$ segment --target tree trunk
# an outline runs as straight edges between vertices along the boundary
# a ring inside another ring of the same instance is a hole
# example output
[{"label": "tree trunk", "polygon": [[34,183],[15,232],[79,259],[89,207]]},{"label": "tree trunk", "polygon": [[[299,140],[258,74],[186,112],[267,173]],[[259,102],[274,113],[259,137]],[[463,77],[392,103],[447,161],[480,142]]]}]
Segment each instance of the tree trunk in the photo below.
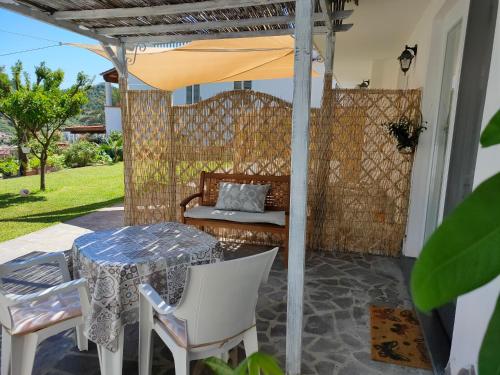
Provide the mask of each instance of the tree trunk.
[{"label": "tree trunk", "polygon": [[40,161],[40,190],[45,191],[45,170],[47,158],[47,154],[46,151],[42,151]]},{"label": "tree trunk", "polygon": [[22,145],[27,143],[28,139],[28,136],[26,132],[21,129],[17,127],[15,128],[17,135],[16,133],[17,139],[17,147],[19,163],[19,175],[22,176],[26,175],[26,172],[28,168],[28,163],[29,161],[27,156],[22,150]]},{"label": "tree trunk", "polygon": [[22,148],[21,143],[18,143],[17,147],[19,163],[19,175],[21,176],[25,176],[28,168],[28,163],[29,161],[27,156],[22,150]]}]

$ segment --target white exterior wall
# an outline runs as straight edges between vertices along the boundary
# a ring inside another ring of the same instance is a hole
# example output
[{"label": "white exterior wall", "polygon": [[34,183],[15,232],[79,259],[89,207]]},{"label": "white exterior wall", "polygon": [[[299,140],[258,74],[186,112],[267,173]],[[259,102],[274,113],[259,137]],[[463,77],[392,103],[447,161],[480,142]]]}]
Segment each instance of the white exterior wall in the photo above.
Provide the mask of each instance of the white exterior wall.
[{"label": "white exterior wall", "polygon": [[[280,98],[290,102],[291,104],[293,93],[293,78],[288,78],[284,79],[262,80],[252,80],[252,90],[269,94]],[[323,64],[314,64],[313,68],[320,76],[312,78],[312,88],[311,105],[314,107],[319,107],[321,102],[324,68]],[[201,100],[207,99],[221,92],[233,90],[234,86],[233,82],[225,82],[221,83],[200,84],[200,92]],[[186,104],[186,88],[181,88],[173,92],[173,105],[182,105]]]},{"label": "white exterior wall", "polygon": [[113,131],[122,131],[121,120],[121,107],[106,106],[105,109],[106,134],[108,135]]},{"label": "white exterior wall", "polygon": [[[462,368],[467,368],[473,365],[477,366],[478,353],[489,321],[493,312],[497,298],[500,293],[500,276],[487,285],[459,298],[457,302],[457,309],[450,360],[452,375],[456,374]],[[487,91],[483,116],[483,128],[500,107],[500,96],[498,88],[500,87],[500,11],[497,19],[495,36]],[[493,175],[500,172],[500,145],[487,148],[479,148],[477,158],[474,180],[474,187]]]},{"label": "white exterior wall", "polygon": [[396,57],[388,59],[374,60],[372,64],[371,80],[370,84],[370,88],[377,89],[396,89],[398,85],[399,73],[401,72],[399,62]]},{"label": "white exterior wall", "polygon": [[[460,60],[457,65],[460,67],[466,28],[469,0],[434,0],[424,13],[423,19],[419,22],[407,44],[418,44],[418,62],[407,74],[409,88],[423,87],[422,110],[424,121],[428,122],[428,130],[422,133],[416,154],[412,174],[407,234],[403,247],[403,252],[405,256],[415,257],[419,255],[424,243],[425,225],[432,167],[436,137],[436,130],[447,32],[458,22],[462,22],[462,33],[458,55]],[[454,121],[450,118],[450,128],[448,138],[450,147],[453,134],[452,126]],[[399,86],[403,83],[400,78]],[[449,149],[447,153],[449,159]]]}]

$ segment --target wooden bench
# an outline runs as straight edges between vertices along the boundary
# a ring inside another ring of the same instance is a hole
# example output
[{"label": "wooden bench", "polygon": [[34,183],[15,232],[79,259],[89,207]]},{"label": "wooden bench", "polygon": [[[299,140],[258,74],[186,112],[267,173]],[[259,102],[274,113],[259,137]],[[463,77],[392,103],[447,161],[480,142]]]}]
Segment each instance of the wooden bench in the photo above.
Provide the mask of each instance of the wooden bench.
[{"label": "wooden bench", "polygon": [[[275,233],[280,234],[283,239],[282,248],[285,267],[288,263],[288,249],[290,182],[290,176],[272,176],[237,174],[215,173],[202,172],[200,178],[200,192],[187,197],[180,203],[182,222],[186,224],[202,227],[206,226],[219,228],[238,229],[259,232]],[[216,210],[215,206],[218,198],[220,182],[232,182],[242,184],[267,184],[271,186],[266,198],[264,214]],[[187,208],[188,204],[198,197],[199,206],[191,209]],[[251,219],[252,222],[243,222],[246,218]],[[237,221],[232,219],[236,217]]]}]

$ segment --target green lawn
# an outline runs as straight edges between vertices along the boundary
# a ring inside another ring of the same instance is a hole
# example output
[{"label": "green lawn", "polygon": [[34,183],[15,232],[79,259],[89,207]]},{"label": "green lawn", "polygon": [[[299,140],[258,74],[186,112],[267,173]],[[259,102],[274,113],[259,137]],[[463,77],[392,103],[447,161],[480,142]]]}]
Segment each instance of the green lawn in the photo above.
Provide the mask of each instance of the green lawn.
[{"label": "green lawn", "polygon": [[[83,215],[100,208],[122,201],[124,193],[123,170],[123,163],[118,163],[110,166],[97,166],[62,170],[57,172],[46,174],[46,181],[47,190],[43,192],[39,191],[39,176],[32,176],[0,180],[0,241],[5,241],[36,230]],[[18,192],[22,189],[29,189],[31,193],[28,197],[21,197]]]}]

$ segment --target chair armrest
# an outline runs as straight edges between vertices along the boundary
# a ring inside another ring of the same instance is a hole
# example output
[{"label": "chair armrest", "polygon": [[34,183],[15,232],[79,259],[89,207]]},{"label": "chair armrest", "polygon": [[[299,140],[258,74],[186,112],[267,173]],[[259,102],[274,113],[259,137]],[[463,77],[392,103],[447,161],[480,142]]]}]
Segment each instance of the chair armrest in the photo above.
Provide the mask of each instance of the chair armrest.
[{"label": "chair armrest", "polygon": [[58,253],[52,253],[46,254],[28,259],[16,262],[9,262],[9,263],[0,265],[0,278],[3,278],[16,271],[22,269],[37,265],[46,264],[57,264],[62,274],[63,280],[66,282],[71,280],[71,278],[66,260],[63,253],[56,252]]},{"label": "chair armrest", "polygon": [[198,192],[198,193],[188,196],[188,197],[181,201],[180,206],[181,207],[185,208],[190,202],[192,200],[199,197],[202,197],[202,192]]},{"label": "chair armrest", "polygon": [[19,304],[26,303],[43,300],[60,293],[76,290],[80,291],[80,297],[84,296],[87,300],[81,301],[83,306],[86,302],[88,305],[89,297],[87,286],[87,280],[83,279],[72,280],[44,290],[37,292],[22,295],[16,294],[5,294],[4,297],[7,301],[8,306],[14,306]]},{"label": "chair armrest", "polygon": [[175,311],[175,307],[166,303],[151,285],[147,284],[141,284],[139,287],[140,296],[145,299],[158,314],[164,315],[173,313]]}]

